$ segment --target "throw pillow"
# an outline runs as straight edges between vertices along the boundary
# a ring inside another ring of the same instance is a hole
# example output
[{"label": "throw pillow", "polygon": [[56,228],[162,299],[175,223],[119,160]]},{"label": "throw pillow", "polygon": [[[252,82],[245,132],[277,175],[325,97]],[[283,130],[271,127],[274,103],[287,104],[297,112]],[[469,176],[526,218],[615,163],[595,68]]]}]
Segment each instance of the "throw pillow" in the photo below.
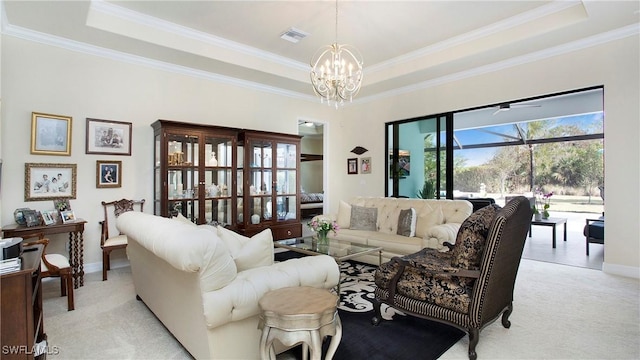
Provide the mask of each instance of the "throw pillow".
[{"label": "throw pillow", "polygon": [[377,231],[377,208],[372,208],[357,206],[351,206],[350,229],[356,230],[360,230]]},{"label": "throw pillow", "polygon": [[274,263],[274,252],[273,239],[271,229],[266,229],[250,238],[237,233],[218,225],[217,231],[220,238],[226,245],[236,265],[238,272],[252,268],[271,265]]},{"label": "throw pillow", "polygon": [[178,215],[174,217],[172,217],[172,219],[177,221],[183,223],[195,226],[198,226],[180,213],[178,213]]},{"label": "throw pillow", "polygon": [[414,208],[407,209],[401,210],[398,219],[398,223],[397,234],[399,235],[411,237],[415,236],[416,224],[416,213]]},{"label": "throw pillow", "polygon": [[491,204],[473,213],[462,223],[458,232],[453,250],[451,264],[454,267],[474,270],[479,269],[489,229],[495,216],[501,207],[495,204]]},{"label": "throw pillow", "polygon": [[337,217],[336,221],[341,229],[346,229],[350,228],[351,206],[351,205],[343,201],[340,201]]}]

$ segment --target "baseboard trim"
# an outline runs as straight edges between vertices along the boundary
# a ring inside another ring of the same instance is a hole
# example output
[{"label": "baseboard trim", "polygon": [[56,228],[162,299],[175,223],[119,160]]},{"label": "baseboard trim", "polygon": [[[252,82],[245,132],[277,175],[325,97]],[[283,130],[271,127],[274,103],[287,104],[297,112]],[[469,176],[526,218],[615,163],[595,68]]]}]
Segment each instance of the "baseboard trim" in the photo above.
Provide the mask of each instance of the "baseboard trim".
[{"label": "baseboard trim", "polygon": [[605,273],[638,279],[640,279],[640,268],[636,267],[620,265],[616,264],[612,264],[604,262],[601,270]]},{"label": "baseboard trim", "polygon": [[[90,273],[98,272],[102,272],[102,262],[97,262],[95,263],[90,263],[84,264],[84,270],[85,274]],[[112,260],[111,261],[111,269],[120,268],[130,266],[130,262],[126,259],[114,259]]]}]

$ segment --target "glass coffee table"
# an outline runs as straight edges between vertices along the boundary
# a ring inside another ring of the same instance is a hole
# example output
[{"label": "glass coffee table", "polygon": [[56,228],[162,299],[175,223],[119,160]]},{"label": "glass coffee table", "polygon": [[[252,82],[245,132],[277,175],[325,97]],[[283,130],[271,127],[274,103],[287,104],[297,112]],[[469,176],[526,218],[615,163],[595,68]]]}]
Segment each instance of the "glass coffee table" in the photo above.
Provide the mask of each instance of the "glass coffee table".
[{"label": "glass coffee table", "polygon": [[322,254],[332,256],[339,265],[344,261],[369,253],[378,252],[379,266],[381,263],[383,248],[350,242],[349,241],[333,239],[329,238],[328,245],[319,245],[313,236],[299,238],[280,240],[274,242],[275,247],[284,248],[299,253],[310,255],[318,255]]},{"label": "glass coffee table", "polygon": [[[332,256],[339,266],[342,262],[365,254],[378,252],[379,265],[381,264],[383,248],[361,244],[354,243],[347,241],[328,238],[328,245],[319,245],[316,239],[311,236],[299,238],[280,240],[274,242],[275,247],[287,249],[299,253],[307,255],[320,255],[322,254]],[[337,293],[340,294],[340,285],[342,281],[342,273],[337,286]]]}]

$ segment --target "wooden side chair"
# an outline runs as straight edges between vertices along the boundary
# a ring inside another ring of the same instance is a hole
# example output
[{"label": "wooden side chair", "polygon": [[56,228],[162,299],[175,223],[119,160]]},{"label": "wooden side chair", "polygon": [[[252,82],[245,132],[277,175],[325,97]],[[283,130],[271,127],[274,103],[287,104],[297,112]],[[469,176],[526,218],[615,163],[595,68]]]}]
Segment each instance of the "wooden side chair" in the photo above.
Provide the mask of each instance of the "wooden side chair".
[{"label": "wooden side chair", "polygon": [[44,248],[42,253],[41,264],[41,278],[52,277],[59,277],[61,280],[61,296],[67,296],[68,307],[68,311],[75,310],[74,299],[73,272],[68,258],[61,254],[46,254],[46,248],[49,243],[49,239],[45,238],[43,233],[39,233],[30,237],[37,237],[38,240],[23,243],[24,246],[28,246],[38,244],[43,244]]},{"label": "wooden side chair", "polygon": [[125,249],[127,245],[127,239],[126,235],[120,233],[115,226],[116,222],[115,220],[119,215],[128,211],[135,211],[137,207],[141,213],[146,199],[136,200],[121,199],[116,201],[107,202],[101,201],[104,211],[104,220],[100,222],[101,228],[101,247],[103,255],[103,281],[107,280],[107,271],[110,270],[110,255],[112,251],[119,249]]}]

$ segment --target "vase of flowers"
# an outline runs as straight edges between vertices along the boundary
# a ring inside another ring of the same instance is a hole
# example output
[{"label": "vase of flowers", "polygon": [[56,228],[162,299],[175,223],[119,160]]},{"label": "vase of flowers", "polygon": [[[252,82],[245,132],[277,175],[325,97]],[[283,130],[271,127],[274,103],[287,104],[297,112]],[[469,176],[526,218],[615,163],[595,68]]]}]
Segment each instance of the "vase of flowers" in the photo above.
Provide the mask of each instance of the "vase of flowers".
[{"label": "vase of flowers", "polygon": [[329,219],[319,218],[315,218],[306,224],[310,229],[316,233],[317,241],[319,245],[328,245],[328,236],[329,232],[333,232],[335,236],[340,228],[336,222]]},{"label": "vase of flowers", "polygon": [[536,203],[534,207],[534,213],[536,217],[536,220],[539,220],[538,215],[543,219],[548,219],[550,215],[548,211],[550,207],[550,199],[554,192],[545,193],[540,188],[536,192]]}]

